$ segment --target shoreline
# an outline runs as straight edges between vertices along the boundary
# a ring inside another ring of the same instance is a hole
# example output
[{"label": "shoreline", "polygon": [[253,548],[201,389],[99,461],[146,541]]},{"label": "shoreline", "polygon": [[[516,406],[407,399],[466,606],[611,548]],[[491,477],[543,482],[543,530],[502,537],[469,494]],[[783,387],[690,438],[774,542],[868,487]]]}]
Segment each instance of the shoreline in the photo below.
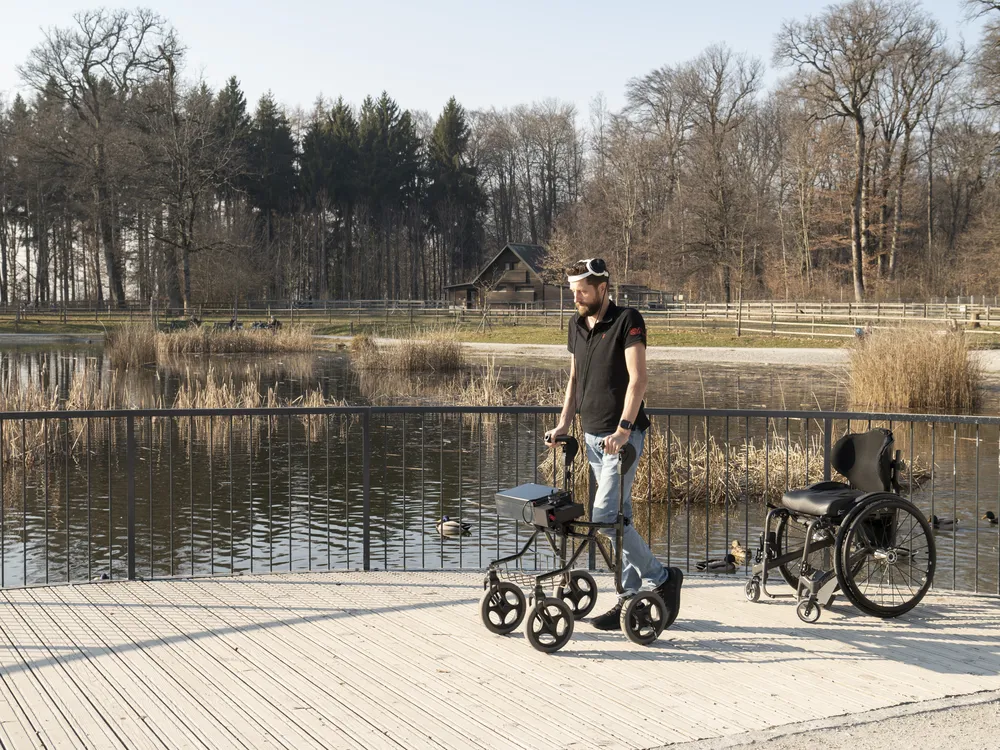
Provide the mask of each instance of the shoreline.
[{"label": "shoreline", "polygon": [[[849,363],[849,353],[846,349],[773,347],[654,347],[647,348],[647,362],[742,364],[774,366],[817,367],[846,367]],[[554,360],[568,360],[569,354],[564,345],[476,342],[461,342],[472,356],[497,355],[507,357],[524,357]],[[0,333],[0,345],[75,344],[97,344],[103,341],[104,333],[74,334]],[[1000,374],[1000,350],[982,350],[977,352],[983,372],[990,374]],[[350,343],[351,336],[317,335],[316,339],[323,342]],[[395,339],[375,339],[380,344],[391,344]]]}]

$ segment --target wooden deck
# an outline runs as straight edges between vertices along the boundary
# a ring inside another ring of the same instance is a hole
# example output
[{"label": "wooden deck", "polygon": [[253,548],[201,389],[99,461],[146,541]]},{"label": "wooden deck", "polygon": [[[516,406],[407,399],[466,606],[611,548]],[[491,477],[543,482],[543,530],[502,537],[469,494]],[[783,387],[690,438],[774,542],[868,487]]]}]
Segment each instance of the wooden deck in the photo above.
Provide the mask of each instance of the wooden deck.
[{"label": "wooden deck", "polygon": [[[686,580],[679,621],[650,648],[635,647],[619,633],[602,633],[581,622],[569,646],[554,656],[534,652],[520,632],[503,638],[489,634],[478,619],[482,574],[345,572],[213,579],[102,583],[0,592],[0,743],[5,748],[312,748],[648,748],[897,705],[1000,688],[1000,602],[987,598],[934,594],[904,619],[880,622],[841,604],[812,626],[801,625],[788,602],[752,604],[744,600],[740,578]],[[605,592],[597,611],[612,601]],[[604,592],[611,580],[598,578]]]}]

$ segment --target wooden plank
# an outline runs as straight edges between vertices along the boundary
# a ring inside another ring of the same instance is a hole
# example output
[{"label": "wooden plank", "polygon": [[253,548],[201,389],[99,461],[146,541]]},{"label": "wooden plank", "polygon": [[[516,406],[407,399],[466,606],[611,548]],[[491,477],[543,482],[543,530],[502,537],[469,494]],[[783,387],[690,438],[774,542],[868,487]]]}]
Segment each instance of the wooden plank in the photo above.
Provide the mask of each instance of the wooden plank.
[{"label": "wooden plank", "polygon": [[67,637],[36,604],[32,590],[28,589],[18,592],[20,605],[0,616],[8,635],[23,651],[33,655],[25,667],[36,675],[44,691],[72,724],[72,729],[80,746],[98,748],[128,746],[105,718],[99,706],[92,698],[92,685],[81,684],[66,664],[74,658],[72,645],[67,643]]},{"label": "wooden plank", "polygon": [[[80,623],[68,611],[80,605],[80,600],[67,602],[58,596],[56,588],[35,588],[28,592],[37,605],[37,619],[45,618],[54,627],[58,628],[60,638],[73,650],[61,661],[76,690],[88,695],[118,736],[122,745],[129,748],[201,748],[188,737],[179,737],[171,731],[168,743],[163,725],[172,726],[177,719],[172,714],[166,722],[159,703],[153,702],[138,707],[132,700],[132,696],[122,688],[125,683],[124,670],[108,648],[96,644],[92,636],[81,637]],[[71,595],[73,588],[57,590]]]},{"label": "wooden plank", "polygon": [[[535,692],[533,684],[541,678],[539,674],[522,674],[515,690],[494,684],[497,664],[490,661],[484,670],[478,662],[479,652],[452,642],[446,650],[435,645],[435,632],[448,625],[446,612],[433,602],[422,601],[418,606],[401,604],[396,597],[372,602],[372,591],[366,588],[365,595],[344,612],[346,616],[337,620],[338,627],[334,628],[329,622],[318,623],[316,639],[337,638],[359,643],[358,649],[363,657],[378,663],[417,689],[439,691],[443,696],[458,702],[443,709],[449,715],[461,720],[463,712],[472,713],[487,728],[500,729],[516,743],[518,735],[529,742],[545,741],[555,748],[564,738],[566,729],[534,721],[540,711],[550,715],[555,695],[551,691],[545,697]],[[589,717],[576,720],[592,729],[592,738],[608,748],[620,744],[620,738],[590,721]],[[384,644],[394,640],[400,640],[405,658],[388,661]],[[250,580],[255,596],[267,596],[282,586],[257,585]],[[427,614],[434,622],[434,628],[421,628],[414,615],[418,610]],[[316,584],[309,588],[309,600],[324,600]],[[468,711],[469,706],[475,706],[475,711]]]},{"label": "wooden plank", "polygon": [[[129,685],[128,698],[139,707],[159,703],[168,708],[174,722],[166,724],[164,731],[198,738],[199,743],[207,747],[237,747],[246,745],[214,711],[213,696],[197,695],[202,687],[201,683],[192,677],[163,651],[156,648],[158,639],[133,639],[117,623],[126,616],[126,610],[115,598],[117,591],[124,583],[76,586],[75,594],[81,598],[73,610],[98,644],[109,650],[128,671],[124,676]],[[58,596],[63,593],[63,589],[54,589]]]},{"label": "wooden plank", "polygon": [[[220,615],[227,619],[246,619],[247,606],[241,604],[255,602],[262,614],[282,624],[294,637],[287,639],[278,651],[270,652],[269,656],[302,668],[308,665],[321,673],[334,673],[363,690],[355,704],[357,711],[369,717],[390,716],[397,725],[392,736],[405,748],[424,735],[433,742],[431,746],[460,748],[479,745],[476,740],[486,727],[481,726],[470,732],[471,717],[465,716],[454,722],[444,722],[439,711],[448,708],[434,694],[400,690],[397,681],[399,673],[386,668],[386,657],[391,658],[398,649],[387,649],[380,643],[380,656],[373,659],[364,638],[331,643],[312,638],[313,623],[291,612],[282,604],[271,604],[257,596],[249,600],[239,595],[239,590],[247,588],[247,582],[223,584],[212,581],[202,584],[212,590],[212,598],[227,598],[232,611]],[[313,677],[313,692],[322,695],[329,691]],[[330,645],[344,646],[332,653]],[[258,646],[266,649],[267,645],[258,640]],[[325,619],[330,619],[334,613],[330,613]],[[318,709],[322,704],[322,700],[317,702]]]},{"label": "wooden plank", "polygon": [[[379,728],[358,718],[353,706],[342,703],[330,722],[314,712],[309,704],[309,693],[314,687],[304,683],[289,665],[279,659],[261,658],[266,652],[251,636],[254,629],[266,634],[264,640],[278,642],[293,635],[265,618],[243,621],[230,617],[220,617],[201,602],[196,582],[158,582],[145,588],[136,588],[136,593],[148,607],[161,607],[157,600],[162,596],[168,608],[169,602],[186,601],[182,620],[175,613],[173,626],[183,628],[194,622],[199,630],[206,629],[212,633],[212,639],[206,639],[206,645],[223,659],[233,659],[238,665],[239,677],[267,695],[272,703],[269,715],[275,715],[275,722],[280,724],[290,720],[276,713],[284,711],[304,718],[310,727],[312,740],[320,737],[332,747],[386,747],[386,738]],[[364,694],[358,694],[356,703],[364,705]],[[354,687],[347,685],[343,689],[350,692]],[[207,641],[217,641],[214,646]],[[322,675],[325,681],[330,676]]]},{"label": "wooden plank", "polygon": [[[650,734],[634,724],[636,701],[615,691],[601,690],[600,700],[604,707],[616,705],[617,709],[594,713],[581,698],[592,686],[575,681],[586,674],[565,674],[565,663],[557,674],[544,668],[552,663],[550,658],[535,652],[520,635],[506,638],[494,636],[468,617],[469,612],[477,612],[476,600],[462,601],[460,606],[433,609],[414,607],[402,601],[394,591],[386,590],[380,598],[378,583],[365,586],[365,596],[359,606],[370,600],[381,606],[361,609],[353,613],[364,629],[378,629],[387,641],[402,632],[410,635],[405,646],[407,653],[422,652],[433,660],[440,660],[453,672],[470,667],[479,668],[471,677],[483,684],[482,697],[477,706],[490,702],[505,708],[505,714],[524,717],[532,732],[551,732],[550,715],[573,715],[574,729],[594,739],[606,736],[609,743],[631,738],[638,743],[648,738]],[[351,591],[348,586],[320,587],[309,592],[310,599],[324,597],[323,591],[331,592]],[[487,644],[507,644],[498,651],[491,650]],[[475,693],[467,693],[463,687],[462,697],[475,698]],[[652,717],[644,716],[642,722],[650,722]],[[571,730],[561,726],[562,734]],[[440,642],[442,647],[435,648],[435,642]],[[418,619],[423,627],[415,626]]]},{"label": "wooden plank", "polygon": [[77,747],[85,744],[85,739],[79,735],[62,705],[53,699],[39,673],[43,668],[28,650],[20,645],[10,626],[15,623],[22,608],[23,591],[4,592],[4,601],[0,608],[0,674],[20,705],[27,707],[26,711],[30,714],[34,732],[44,747]]},{"label": "wooden plank", "polygon": [[[331,572],[188,581],[121,582],[0,593],[0,741],[4,746],[179,747],[253,746],[379,748],[574,747],[637,748],[725,735],[793,722],[1000,687],[1000,653],[981,647],[1000,638],[997,601],[979,597],[933,594],[913,614],[891,622],[863,616],[848,606],[837,607],[813,627],[799,624],[790,603],[745,603],[739,579],[688,578],[679,623],[649,648],[634,646],[619,633],[601,633],[580,622],[571,642],[556,656],[535,653],[520,634],[500,638],[485,631],[478,616],[481,574],[457,572]],[[609,604],[608,577],[597,577],[602,596],[596,611]]]},{"label": "wooden plank", "polygon": [[105,606],[103,612],[125,640],[137,650],[149,653],[161,672],[169,676],[178,693],[186,693],[187,701],[199,707],[198,712],[207,719],[201,723],[216,727],[214,732],[229,735],[228,743],[247,747],[292,748],[292,741],[286,741],[265,722],[259,719],[259,712],[266,707],[230,671],[220,668],[221,664],[215,659],[207,659],[188,634],[171,632],[151,626],[142,619],[151,608],[138,605],[132,590],[143,584],[123,581],[115,586],[88,586],[81,592],[92,603]]},{"label": "wooden plank", "polygon": [[43,748],[44,746],[35,732],[32,721],[9,688],[3,676],[0,672],[0,746],[7,748]]}]

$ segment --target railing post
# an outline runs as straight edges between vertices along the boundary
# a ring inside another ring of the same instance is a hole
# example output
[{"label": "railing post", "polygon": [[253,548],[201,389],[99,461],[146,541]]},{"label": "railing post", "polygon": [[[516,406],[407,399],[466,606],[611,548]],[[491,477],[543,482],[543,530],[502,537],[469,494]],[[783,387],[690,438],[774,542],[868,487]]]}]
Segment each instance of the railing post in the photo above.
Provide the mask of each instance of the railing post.
[{"label": "railing post", "polygon": [[[596,493],[597,487],[594,473],[588,462],[586,465],[586,469],[588,476],[588,511],[587,516],[588,520],[592,520],[593,516],[593,510],[596,499]],[[594,544],[590,544],[588,554],[588,570],[596,570],[596,550]],[[586,453],[586,446],[584,446],[584,450]]]},{"label": "railing post", "polygon": [[133,415],[129,413],[126,417],[126,428],[127,432],[126,449],[127,499],[127,576],[129,580],[135,580],[136,574],[135,545],[135,464],[136,452]]},{"label": "railing post", "polygon": [[362,416],[362,440],[363,462],[363,569],[366,571],[370,570],[371,547],[371,508],[370,485],[371,453],[370,408],[364,408]]},{"label": "railing post", "polygon": [[824,421],[824,427],[823,450],[824,460],[823,481],[831,481],[832,426],[833,428],[832,419],[826,418]]}]

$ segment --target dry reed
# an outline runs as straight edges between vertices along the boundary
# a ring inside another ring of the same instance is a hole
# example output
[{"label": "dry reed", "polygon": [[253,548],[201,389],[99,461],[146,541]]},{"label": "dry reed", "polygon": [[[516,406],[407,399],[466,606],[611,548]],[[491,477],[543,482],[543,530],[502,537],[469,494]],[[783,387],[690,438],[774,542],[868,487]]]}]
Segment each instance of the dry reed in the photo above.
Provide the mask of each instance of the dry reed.
[{"label": "dry reed", "polygon": [[[651,428],[647,432],[643,456],[631,491],[635,501],[667,502],[721,505],[752,501],[778,503],[786,487],[803,487],[823,479],[823,447],[821,438],[810,439],[808,447],[797,441],[787,443],[782,435],[773,435],[765,442],[765,438],[752,438],[746,443],[741,441],[725,446],[712,435],[706,440],[694,436],[689,443],[673,432],[668,433]],[[587,497],[589,466],[582,446],[574,464],[574,492],[579,497]],[[539,467],[539,476],[552,477],[552,460],[557,456],[562,470],[562,452],[546,450]],[[913,486],[917,487],[931,475],[919,457],[915,457],[912,468]],[[907,490],[910,473],[909,468],[898,478]]]},{"label": "dry reed", "polygon": [[177,354],[244,353],[260,354],[266,353],[312,352],[315,347],[311,328],[295,326],[275,331],[246,329],[240,330],[214,330],[204,327],[168,333],[158,333],[156,337],[157,355],[162,358]]},{"label": "dry reed", "polygon": [[978,354],[970,352],[966,338],[961,332],[908,328],[877,330],[856,343],[850,351],[850,386],[851,408],[864,411],[915,411],[957,413],[972,413],[981,404],[983,376]]},{"label": "dry reed", "polygon": [[125,368],[144,365],[157,362],[157,332],[148,324],[125,324],[111,328],[107,331],[105,339],[105,350],[109,357],[111,366],[115,368]]},{"label": "dry reed", "polygon": [[369,336],[357,336],[352,340],[350,350],[353,365],[360,370],[370,370],[407,373],[422,372],[433,372],[437,373],[452,372],[461,369],[465,362],[462,344],[453,334],[445,331],[432,331],[423,338],[415,338],[398,340],[386,345],[380,346]]},{"label": "dry reed", "polygon": [[[88,449],[106,451],[115,456],[121,453],[122,421],[115,425],[107,419],[73,418],[64,423],[34,419],[0,421],[0,461],[2,465],[4,498],[13,501],[19,496],[25,480],[29,485],[41,479],[46,456],[61,456],[68,445],[70,461],[79,461]],[[55,388],[45,388],[34,381],[23,383],[9,376],[0,385],[0,412],[51,412],[63,410],[85,411],[164,407],[160,397],[140,397],[133,388],[134,378],[122,376],[113,369],[110,374],[88,373],[74,379],[63,400]],[[178,409],[217,409],[342,406],[347,402],[326,400],[320,389],[313,389],[294,399],[279,398],[272,387],[262,393],[260,366],[248,366],[240,383],[230,367],[221,375],[210,365],[203,379],[187,371],[170,407]],[[175,429],[175,439],[182,442],[203,440],[213,450],[226,450],[232,440],[242,446],[249,440],[257,439],[267,426],[267,419],[193,417],[189,419],[152,418],[156,445],[165,445],[166,430]],[[315,443],[326,435],[322,418],[307,415],[292,417],[294,421],[303,425],[307,439]],[[349,419],[338,420],[337,434],[343,437]],[[278,417],[272,417],[272,425],[277,427]]]}]

